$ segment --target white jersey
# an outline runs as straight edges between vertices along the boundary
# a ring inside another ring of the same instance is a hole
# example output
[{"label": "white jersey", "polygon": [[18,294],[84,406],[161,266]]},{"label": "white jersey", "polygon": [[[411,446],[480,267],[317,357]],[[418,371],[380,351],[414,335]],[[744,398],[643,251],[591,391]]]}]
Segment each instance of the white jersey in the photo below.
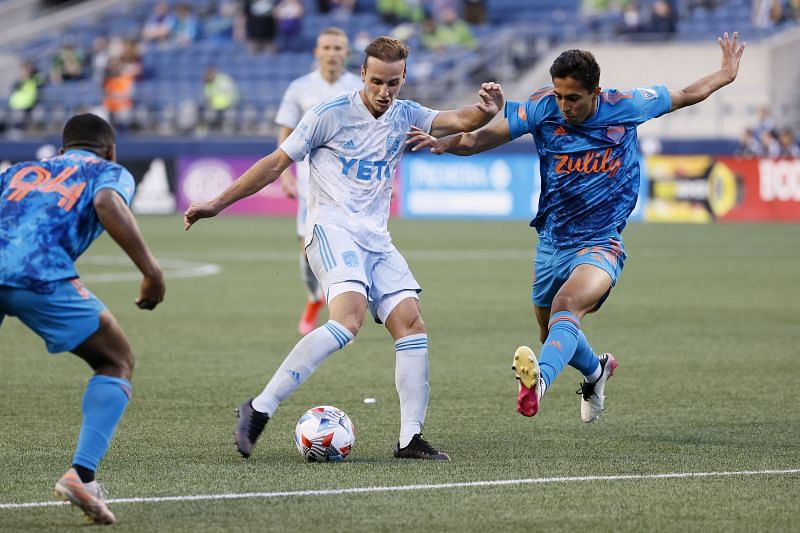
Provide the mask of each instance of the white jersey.
[{"label": "white jersey", "polygon": [[[295,129],[305,113],[313,107],[354,90],[359,90],[363,85],[361,78],[346,70],[334,83],[328,83],[323,77],[319,70],[315,70],[292,81],[285,92],[276,116],[275,121],[278,125],[291,129]],[[297,179],[298,194],[303,198],[307,196],[309,172],[308,159],[296,162],[295,171]]]},{"label": "white jersey", "polygon": [[392,249],[391,238],[387,230],[391,197],[392,179],[405,147],[406,134],[413,125],[428,133],[437,112],[408,100],[395,100],[387,111],[376,120],[363,102],[359,92],[355,91],[312,108],[306,113],[294,131],[280,147],[296,162],[310,154],[310,185],[308,201],[308,229],[306,233],[306,246],[310,243],[313,234],[311,230],[316,224],[346,232],[360,245],[370,251],[387,252]]}]

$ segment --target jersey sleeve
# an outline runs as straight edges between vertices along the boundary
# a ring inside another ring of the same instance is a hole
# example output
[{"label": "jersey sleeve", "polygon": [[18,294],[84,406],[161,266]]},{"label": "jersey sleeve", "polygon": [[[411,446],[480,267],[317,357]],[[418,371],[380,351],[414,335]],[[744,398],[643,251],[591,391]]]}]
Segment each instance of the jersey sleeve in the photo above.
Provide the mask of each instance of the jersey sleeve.
[{"label": "jersey sleeve", "polygon": [[440,111],[429,109],[414,101],[407,100],[405,102],[408,119],[410,124],[415,126],[426,133],[430,133],[433,121]]},{"label": "jersey sleeve", "polygon": [[671,107],[671,97],[668,89],[663,84],[650,87],[642,87],[623,92],[613,89],[600,93],[604,103],[608,118],[614,121],[640,124],[667,113]]},{"label": "jersey sleeve", "polygon": [[120,194],[128,206],[130,206],[134,196],[135,190],[135,180],[129,171],[120,165],[109,165],[95,178],[94,195],[102,189],[111,189]]},{"label": "jersey sleeve", "polygon": [[329,140],[332,135],[333,130],[332,113],[326,112],[319,114],[313,108],[306,112],[292,133],[279,147],[294,161],[300,161],[313,149],[323,144]]},{"label": "jersey sleeve", "polygon": [[553,89],[552,85],[547,85],[536,90],[526,102],[509,101],[505,102],[504,115],[508,122],[512,141],[513,140],[527,133],[533,133],[536,126],[541,122],[546,113],[546,97],[553,94]]},{"label": "jersey sleeve", "polygon": [[275,123],[283,127],[294,129],[298,124],[302,118],[302,110],[297,97],[299,93],[294,82],[289,85],[285,92],[275,118]]}]

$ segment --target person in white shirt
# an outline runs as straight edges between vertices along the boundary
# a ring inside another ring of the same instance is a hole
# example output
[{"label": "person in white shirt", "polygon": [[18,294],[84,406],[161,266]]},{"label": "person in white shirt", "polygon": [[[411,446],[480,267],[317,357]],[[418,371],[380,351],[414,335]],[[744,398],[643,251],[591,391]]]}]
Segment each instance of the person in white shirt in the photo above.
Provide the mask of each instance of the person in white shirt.
[{"label": "person in white shirt", "polygon": [[395,99],[405,80],[408,47],[396,39],[380,36],[367,46],[361,72],[363,88],[319,105],[307,112],[292,134],[271,154],[258,161],[235,182],[212,201],[191,205],[185,213],[184,224],[187,231],[197,220],[213,217],[241,198],[251,195],[276,180],[291,163],[310,155],[310,184],[305,244],[311,266],[321,285],[329,306],[330,320],[301,339],[292,349],[259,396],[243,402],[239,408],[235,440],[240,455],[250,457],[255,442],[281,402],[293,393],[329,356],[352,341],[362,325],[367,309],[385,326],[395,341],[395,382],[400,401],[400,435],[394,451],[394,457],[449,461],[449,456],[430,445],[421,435],[429,397],[427,331],[419,311],[418,294],[421,290],[402,255],[395,248],[387,229],[392,178],[403,151],[406,137],[415,127],[436,137],[474,130],[488,123],[504,105],[504,95],[498,83],[482,83],[479,102],[449,111],[433,111],[412,101]]},{"label": "person in white shirt", "polygon": [[[329,26],[319,33],[314,51],[317,67],[314,71],[296,79],[288,86],[274,121],[280,127],[277,144],[281,145],[292,133],[306,112],[313,107],[350,91],[362,88],[361,78],[345,70],[345,63],[349,53],[347,34],[339,28]],[[301,335],[305,335],[317,328],[317,317],[325,301],[319,283],[308,262],[304,242],[306,231],[307,201],[309,174],[308,156],[301,161],[297,162],[281,174],[281,185],[288,197],[297,199],[297,235],[301,244],[300,261],[300,274],[308,293],[306,305],[298,324],[298,330]]]}]

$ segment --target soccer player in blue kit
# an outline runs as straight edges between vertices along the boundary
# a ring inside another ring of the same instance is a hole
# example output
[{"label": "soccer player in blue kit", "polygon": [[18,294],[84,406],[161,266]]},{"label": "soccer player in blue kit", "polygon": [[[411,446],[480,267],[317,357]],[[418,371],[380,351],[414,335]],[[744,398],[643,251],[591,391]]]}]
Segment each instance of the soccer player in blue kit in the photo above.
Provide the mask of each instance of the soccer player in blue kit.
[{"label": "soccer player in blue kit", "polygon": [[91,114],[73,116],[65,125],[61,155],[43,160],[18,163],[0,174],[0,325],[6,315],[15,316],[42,338],[51,353],[70,351],[86,361],[95,372],[85,390],[82,406],[83,419],[72,466],[54,485],[57,495],[77,506],[95,523],[112,524],[117,520],[104,503],[104,491],[95,479],[95,470],[107,450],[116,427],[129,401],[134,358],[127,338],[113,315],[80,281],[74,262],[105,229],[141,271],[143,278],[135,304],[142,309],[152,309],[163,300],[165,285],[161,268],[145,243],[129,207],[135,187],[132,175],[116,162],[115,133],[106,120]]},{"label": "soccer player in blue kit", "polygon": [[602,90],[599,85],[600,68],[590,51],[565,50],[549,68],[553,84],[535,91],[526,102],[506,102],[505,119],[470,133],[462,133],[439,139],[413,128],[406,141],[416,151],[427,147],[434,153],[472,154],[487,151],[529,132],[534,138],[540,160],[541,190],[537,215],[531,223],[539,235],[534,268],[532,299],[543,345],[538,363],[532,350],[524,345],[515,351],[513,368],[519,381],[517,411],[527,417],[537,414],[541,397],[568,363],[585,376],[580,388],[582,422],[596,421],[604,407],[604,387],[618,365],[612,354],[596,355],[579,327],[584,315],[598,310],[619,278],[626,256],[621,233],[637,201],[639,185],[637,126],[650,119],[703,101],[716,91],[735,80],[744,48],[735,31],[730,38],[727,32],[718,41],[722,54],[721,68],[680,90],[670,90],[662,85],[632,89],[628,91]]}]

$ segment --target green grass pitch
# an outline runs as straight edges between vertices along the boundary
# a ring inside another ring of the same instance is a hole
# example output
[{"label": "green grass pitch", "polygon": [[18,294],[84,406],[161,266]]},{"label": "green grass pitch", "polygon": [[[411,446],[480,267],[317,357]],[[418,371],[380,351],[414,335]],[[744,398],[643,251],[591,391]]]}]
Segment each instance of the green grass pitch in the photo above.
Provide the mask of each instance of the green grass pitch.
[{"label": "green grass pitch", "polygon": [[[294,221],[236,218],[202,221],[186,234],[178,217],[143,217],[139,222],[156,255],[169,267],[166,301],[152,313],[134,307],[139,281],[123,279],[134,270],[107,236],[99,240],[79,264],[86,284],[118,316],[137,354],[133,399],[98,474],[113,499],[329,490],[335,493],[209,500],[112,503],[121,531],[741,531],[796,531],[800,496],[800,473],[667,478],[645,477],[650,474],[800,469],[800,370],[800,225],[631,225],[624,234],[629,258],[620,281],[600,313],[584,319],[584,330],[596,351],[612,351],[619,360],[618,374],[609,382],[603,422],[584,426],[579,420],[578,374],[568,367],[547,393],[539,415],[530,420],[515,413],[516,384],[509,366],[515,347],[526,343],[539,350],[529,296],[535,233],[522,222],[392,221],[393,238],[423,287],[422,312],[429,330],[431,397],[424,436],[454,457],[447,465],[395,460],[391,452],[399,428],[392,342],[386,330],[368,320],[353,345],[334,355],[277,411],[249,460],[241,459],[232,445],[233,408],[260,390],[297,339],[296,324],[305,295],[298,276]],[[80,421],[80,399],[90,371],[73,355],[47,356],[41,340],[8,316],[0,329],[0,531],[69,530],[85,527],[77,511],[66,506],[12,507],[6,505],[49,501],[53,483],[69,465]],[[293,425],[307,408],[330,403],[347,411],[357,427],[358,439],[352,455],[341,464],[304,464],[293,446]],[[461,483],[524,479],[550,482],[342,493],[339,489]],[[192,278],[191,268],[206,264],[221,266],[219,274]],[[610,476],[593,480],[551,480],[582,476]]]}]

